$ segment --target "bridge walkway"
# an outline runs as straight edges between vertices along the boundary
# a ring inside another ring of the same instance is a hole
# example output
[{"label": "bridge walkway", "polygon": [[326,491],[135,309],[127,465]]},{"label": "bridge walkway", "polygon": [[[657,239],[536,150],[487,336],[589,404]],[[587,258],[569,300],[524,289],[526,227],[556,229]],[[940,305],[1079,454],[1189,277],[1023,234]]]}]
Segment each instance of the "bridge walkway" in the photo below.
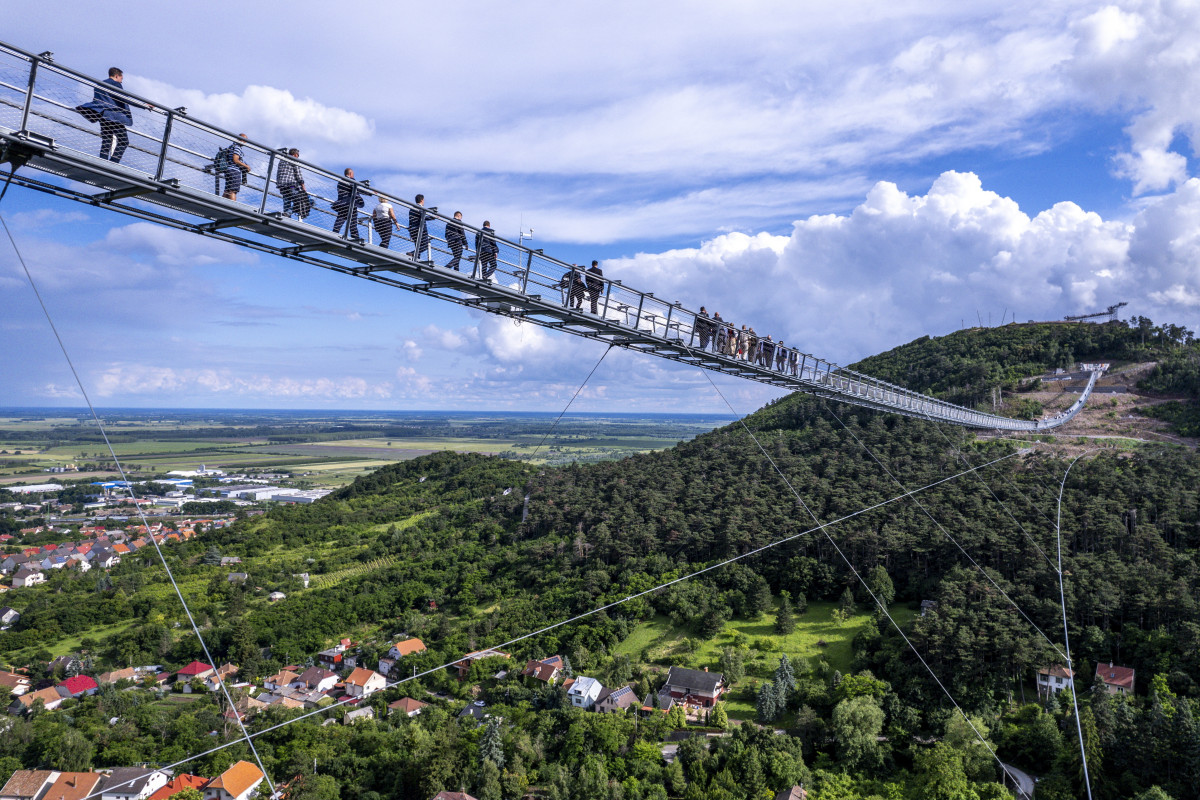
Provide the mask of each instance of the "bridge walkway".
[{"label": "bridge walkway", "polygon": [[[50,54],[36,55],[0,42],[0,159],[14,167],[13,184],[366,280],[729,375],[883,411],[975,428],[1031,432],[1056,428],[1072,418],[1087,401],[1099,373],[1094,371],[1078,401],[1067,411],[1045,420],[1018,420],[962,407],[856,372],[795,348],[777,348],[764,359],[740,359],[722,345],[738,332],[687,308],[610,278],[589,287],[582,269],[473,226],[463,225],[467,246],[457,254],[447,241],[447,227],[456,221],[364,182],[352,180],[253,141],[240,142],[249,171],[235,201],[224,197],[212,164],[217,151],[238,140],[237,135],[147,99],[113,89],[88,76],[55,63]],[[101,130],[75,109],[91,100],[97,87],[123,99],[132,107],[128,149],[119,163],[100,157]],[[351,222],[335,232],[339,187],[355,196],[389,199],[400,222],[391,250],[375,243],[376,233],[367,214],[352,208]],[[312,209],[300,220],[277,185],[278,167],[286,162],[301,168]],[[428,244],[416,249],[407,229],[410,211],[417,216],[417,230],[428,230]]]}]

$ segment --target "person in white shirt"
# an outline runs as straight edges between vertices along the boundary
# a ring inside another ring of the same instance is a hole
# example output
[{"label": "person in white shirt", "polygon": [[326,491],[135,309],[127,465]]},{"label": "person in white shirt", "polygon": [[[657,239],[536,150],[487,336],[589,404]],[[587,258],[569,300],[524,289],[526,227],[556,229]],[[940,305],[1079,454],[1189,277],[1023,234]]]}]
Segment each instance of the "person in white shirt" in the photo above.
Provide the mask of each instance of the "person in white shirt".
[{"label": "person in white shirt", "polygon": [[383,248],[388,249],[394,228],[398,225],[393,208],[387,198],[381,195],[379,201],[372,214],[372,224],[380,239],[380,244]]}]

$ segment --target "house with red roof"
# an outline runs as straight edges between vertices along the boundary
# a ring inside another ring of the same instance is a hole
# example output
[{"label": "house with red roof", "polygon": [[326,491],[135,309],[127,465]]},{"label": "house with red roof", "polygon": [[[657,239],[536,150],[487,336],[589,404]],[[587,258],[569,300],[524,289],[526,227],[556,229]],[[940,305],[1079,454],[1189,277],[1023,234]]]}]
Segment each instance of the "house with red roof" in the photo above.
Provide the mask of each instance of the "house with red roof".
[{"label": "house with red roof", "polygon": [[172,674],[176,683],[181,683],[185,684],[184,690],[186,694],[190,688],[190,681],[195,680],[204,681],[215,674],[215,670],[211,665],[198,661],[194,661]]},{"label": "house with red roof", "polygon": [[98,689],[98,683],[92,678],[83,674],[70,677],[60,683],[55,687],[61,696],[75,698],[95,694]]},{"label": "house with red roof", "polygon": [[186,789],[195,789],[203,792],[203,787],[209,782],[207,778],[183,773],[172,778],[163,786],[148,796],[145,800],[164,800]]},{"label": "house with red roof", "polygon": [[1102,663],[1097,663],[1095,675],[1103,681],[1106,690],[1111,694],[1134,694],[1135,669],[1116,665],[1111,661],[1106,664]]}]

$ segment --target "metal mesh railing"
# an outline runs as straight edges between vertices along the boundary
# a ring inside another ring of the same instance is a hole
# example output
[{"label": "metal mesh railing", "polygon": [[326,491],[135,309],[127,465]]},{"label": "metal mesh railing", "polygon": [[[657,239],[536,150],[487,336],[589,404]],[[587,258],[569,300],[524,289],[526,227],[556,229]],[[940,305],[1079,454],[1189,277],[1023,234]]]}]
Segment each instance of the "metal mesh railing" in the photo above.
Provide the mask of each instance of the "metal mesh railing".
[{"label": "metal mesh railing", "polygon": [[[57,151],[71,151],[86,160],[113,156],[113,128],[89,122],[76,108],[91,101],[98,89],[129,104],[132,124],[117,126],[128,143],[118,162],[120,169],[195,192],[217,196],[243,210],[279,216],[375,247],[384,245],[418,264],[457,269],[465,277],[561,308],[565,323],[587,326],[592,319],[621,330],[624,344],[652,349],[746,377],[843,397],[850,402],[978,427],[1030,430],[1058,425],[1076,411],[1037,423],[1000,417],[957,406],[846,369],[718,318],[701,314],[606,277],[601,277],[437,212],[362,181],[340,175],[188,116],[183,110],[166,108],[14,47],[0,44],[0,130],[50,137]],[[217,164],[217,152],[237,144],[243,167]],[[466,241],[458,248],[447,228],[460,225]],[[304,191],[289,182],[280,187],[280,175],[294,177],[298,168]],[[390,203],[392,215],[381,208],[381,200]]]}]

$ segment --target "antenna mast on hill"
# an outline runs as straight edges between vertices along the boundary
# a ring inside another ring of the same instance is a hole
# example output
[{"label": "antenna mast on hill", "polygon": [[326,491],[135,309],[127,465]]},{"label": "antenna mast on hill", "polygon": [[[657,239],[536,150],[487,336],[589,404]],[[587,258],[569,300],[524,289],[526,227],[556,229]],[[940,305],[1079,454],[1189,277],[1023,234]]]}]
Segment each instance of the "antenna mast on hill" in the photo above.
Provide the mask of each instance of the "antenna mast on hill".
[{"label": "antenna mast on hill", "polygon": [[1122,301],[1108,307],[1105,311],[1088,314],[1076,315],[1068,315],[1063,318],[1067,321],[1080,321],[1107,316],[1109,322],[1116,320],[1116,314],[1119,309],[1127,305],[1127,303]]}]

